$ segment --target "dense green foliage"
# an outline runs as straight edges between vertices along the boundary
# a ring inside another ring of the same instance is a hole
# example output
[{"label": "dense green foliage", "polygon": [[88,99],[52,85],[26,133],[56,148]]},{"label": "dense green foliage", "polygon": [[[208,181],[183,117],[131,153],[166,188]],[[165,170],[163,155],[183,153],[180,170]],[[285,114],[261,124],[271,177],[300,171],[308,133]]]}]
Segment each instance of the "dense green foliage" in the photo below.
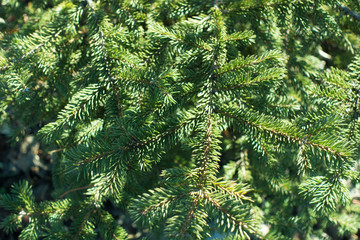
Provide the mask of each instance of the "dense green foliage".
[{"label": "dense green foliage", "polygon": [[12,142],[18,141],[31,132],[35,132],[49,151],[53,149],[53,200],[44,202],[35,202],[31,187],[26,181],[14,184],[11,193],[0,195],[0,206],[12,212],[0,225],[8,233],[22,227],[21,239],[125,239],[126,232],[103,206],[109,201],[128,212],[136,222],[153,233],[147,237],[154,239],[207,239],[212,236],[222,239],[286,239],[318,237],[344,238],[356,234],[360,226],[360,208],[353,201],[349,189],[355,187],[360,178],[357,167],[359,154],[360,28],[360,7],[357,0],[339,1],[329,0],[311,1],[263,0],[259,1],[135,0],[114,1],[76,0],[18,1],[2,0],[0,11],[0,123],[12,127]]}]

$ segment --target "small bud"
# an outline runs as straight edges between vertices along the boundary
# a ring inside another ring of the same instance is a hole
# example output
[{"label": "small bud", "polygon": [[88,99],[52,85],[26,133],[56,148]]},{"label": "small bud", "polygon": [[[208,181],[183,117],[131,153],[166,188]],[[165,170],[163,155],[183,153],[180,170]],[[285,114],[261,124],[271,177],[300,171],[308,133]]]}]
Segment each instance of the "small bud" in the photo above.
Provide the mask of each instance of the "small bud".
[{"label": "small bud", "polygon": [[26,211],[23,209],[19,212],[19,216],[20,215],[22,222],[22,226],[25,227],[29,224],[30,218]]}]

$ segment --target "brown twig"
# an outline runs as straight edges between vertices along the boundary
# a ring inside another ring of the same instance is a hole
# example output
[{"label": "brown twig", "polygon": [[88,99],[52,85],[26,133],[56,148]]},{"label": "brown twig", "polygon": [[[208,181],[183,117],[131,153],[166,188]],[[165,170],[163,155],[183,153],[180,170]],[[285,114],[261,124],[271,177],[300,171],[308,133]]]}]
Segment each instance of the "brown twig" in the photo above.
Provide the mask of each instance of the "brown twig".
[{"label": "brown twig", "polygon": [[71,189],[63,193],[59,198],[64,198],[64,196],[72,192],[78,191],[81,190],[90,188],[94,186],[94,184],[92,184],[90,185],[81,187],[73,189]]}]

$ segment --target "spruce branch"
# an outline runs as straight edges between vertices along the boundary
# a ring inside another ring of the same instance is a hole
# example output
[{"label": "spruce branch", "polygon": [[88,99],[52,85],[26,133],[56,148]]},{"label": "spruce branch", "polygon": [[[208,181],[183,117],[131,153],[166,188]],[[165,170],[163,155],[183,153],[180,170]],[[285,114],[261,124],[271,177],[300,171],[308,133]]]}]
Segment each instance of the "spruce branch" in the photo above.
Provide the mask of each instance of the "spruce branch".
[{"label": "spruce branch", "polygon": [[190,208],[186,214],[186,217],[180,228],[179,235],[179,237],[183,238],[187,238],[190,225],[193,218],[195,218],[195,211],[197,211],[198,205],[200,198],[201,197],[194,197],[196,198],[192,199],[192,203]]},{"label": "spruce branch", "polygon": [[[201,2],[184,0],[116,1],[81,0],[76,2],[56,0],[47,5],[33,2],[27,5],[17,0],[19,16],[25,16],[8,25],[17,30],[16,34],[0,33],[0,62],[0,126],[3,122],[16,134],[37,133],[44,140],[42,148],[54,147],[52,179],[57,200],[36,202],[29,185],[22,183],[9,194],[0,194],[0,206],[11,213],[0,224],[9,234],[21,228],[20,239],[126,239],[127,235],[108,205],[119,206],[137,222],[150,229],[159,238],[180,239],[204,239],[217,237],[251,239],[284,239],[320,237],[345,238],[356,234],[357,229],[339,220],[341,216],[357,216],[352,206],[344,208],[351,199],[346,181],[359,181],[356,166],[360,128],[358,119],[360,58],[356,57],[347,68],[347,63],[352,54],[352,47],[356,51],[358,13],[338,1],[273,1],[220,1]],[[3,13],[12,17],[14,11],[6,3]],[[333,57],[325,60],[318,53],[321,48]],[[267,233],[257,229],[264,224],[270,227]],[[338,18],[339,13],[346,14],[349,18]],[[328,231],[329,222],[333,231]]]},{"label": "spruce branch", "polygon": [[270,81],[274,82],[275,81],[279,78],[283,76],[284,72],[283,69],[274,68],[270,68],[266,73],[262,74],[259,75],[253,78],[246,76],[242,79],[240,77],[240,83],[228,84],[228,86],[226,86],[214,89],[214,91],[218,92],[225,91],[241,89],[245,87],[248,87],[254,85],[258,85],[258,84],[263,82]]},{"label": "spruce branch", "polygon": [[[38,51],[47,44],[51,42],[54,39],[60,36],[63,30],[61,29],[51,34],[50,36],[46,36],[46,32],[44,33],[45,37],[45,38],[42,42],[38,44],[29,51],[23,55],[18,58],[14,58],[10,59],[8,64],[1,67],[0,66],[0,71],[6,70],[16,63],[21,61],[29,57]],[[44,28],[44,30],[49,30],[46,28]],[[37,36],[39,36],[39,34],[34,35]]]},{"label": "spruce branch", "polygon": [[122,108],[118,91],[118,87],[114,78],[111,73],[110,66],[109,62],[110,62],[108,53],[106,47],[105,40],[105,36],[103,31],[101,28],[100,24],[100,20],[97,15],[96,12],[94,4],[95,3],[91,0],[86,0],[95,20],[97,29],[95,29],[99,35],[100,42],[101,46],[101,50],[103,62],[104,64],[105,78],[111,82],[113,92],[114,92],[118,110],[119,118],[122,118]]},{"label": "spruce branch", "polygon": [[90,233],[89,235],[89,229],[85,229],[90,225],[92,227],[94,227],[89,221],[92,215],[92,213],[94,210],[95,209],[91,206],[92,207],[86,206],[89,208],[84,208],[81,212],[85,211],[85,216],[82,212],[82,218],[76,219],[79,221],[80,219],[80,225],[79,223],[75,223],[77,224],[77,228],[74,235],[71,236],[71,239],[77,240],[78,239],[86,239],[83,237],[89,237],[93,234]]},{"label": "spruce branch", "polygon": [[346,14],[352,17],[356,20],[360,22],[360,14],[353,10],[352,10],[346,6],[338,2],[338,5],[339,9],[344,13],[342,14]]},{"label": "spruce branch", "polygon": [[264,54],[261,56],[249,56],[245,58],[244,57],[240,57],[227,63],[222,66],[217,70],[216,75],[221,75],[234,71],[240,70],[246,67],[247,67],[261,63],[265,61],[271,60],[278,59],[282,57],[279,51],[275,50],[271,51],[269,51]]},{"label": "spruce branch", "polygon": [[103,85],[96,84],[92,84],[78,92],[74,95],[69,103],[65,106],[63,110],[59,112],[57,121],[48,124],[39,131],[39,136],[48,142],[51,142],[59,136],[64,127],[73,125],[76,120],[83,120],[88,119],[88,110],[94,110],[99,102],[100,97],[107,92],[107,87]]},{"label": "spruce branch", "polygon": [[87,164],[111,155],[117,154],[121,154],[128,151],[131,151],[142,148],[160,140],[168,136],[185,127],[186,125],[191,124],[196,120],[199,118],[197,117],[193,118],[190,118],[185,121],[181,122],[180,124],[169,129],[157,135],[151,137],[146,140],[142,141],[138,141],[134,142],[122,147],[109,150],[92,156],[81,160],[78,164],[79,165]]},{"label": "spruce branch", "polygon": [[315,211],[323,213],[327,213],[336,210],[337,204],[341,204],[345,205],[350,199],[349,192],[340,181],[338,174],[335,174],[333,178],[329,179],[325,177],[319,176],[314,177],[310,178],[299,186],[300,194],[306,198],[310,198],[310,204],[314,205]]},{"label": "spruce branch", "polygon": [[207,44],[202,41],[200,42],[193,42],[185,40],[180,34],[167,30],[166,28],[158,24],[154,23],[149,26],[152,28],[150,28],[152,32],[160,37],[174,41],[176,43],[180,43],[193,48],[198,49],[209,52],[212,50]]},{"label": "spruce branch", "polygon": [[240,201],[241,204],[243,204],[243,200],[253,202],[253,200],[249,197],[245,195],[251,190],[251,189],[238,184],[235,182],[231,182],[227,181],[225,182],[217,181],[211,183],[216,190],[223,192],[227,195],[230,195],[236,199]]},{"label": "spruce branch", "polygon": [[338,157],[344,159],[352,155],[351,149],[342,149],[338,148],[336,143],[328,146],[308,139],[312,136],[301,134],[300,130],[296,131],[297,133],[296,135],[293,128],[292,133],[283,131],[279,129],[269,126],[261,125],[261,122],[257,123],[252,121],[249,121],[240,117],[233,115],[226,111],[221,110],[218,108],[217,112],[224,116],[235,120],[264,132],[268,133],[268,134],[277,136],[284,140],[286,140],[289,142],[309,145],[333,154]]},{"label": "spruce branch", "polygon": [[[82,7],[77,7],[72,13],[70,19],[63,18],[63,16],[56,16],[55,20],[43,27],[41,29],[22,40],[23,42],[27,42],[29,45],[33,45],[33,41],[40,40],[41,42],[32,47],[30,51],[27,52],[23,55],[17,58],[11,58],[6,65],[0,67],[0,72],[10,68],[15,64],[24,60],[36,53],[41,49],[61,36],[68,30],[69,26],[75,26],[77,19],[77,15]],[[66,20],[63,22],[61,21]]]},{"label": "spruce branch", "polygon": [[241,237],[244,239],[250,239],[250,237],[248,233],[253,233],[255,229],[254,230],[254,226],[252,226],[247,223],[246,222],[239,219],[237,214],[233,214],[225,208],[221,206],[220,202],[219,202],[215,199],[213,199],[210,195],[205,192],[202,195],[210,204],[214,206],[228,219],[236,226],[236,229],[232,228],[230,229],[233,233],[235,229],[235,231],[240,233]]}]

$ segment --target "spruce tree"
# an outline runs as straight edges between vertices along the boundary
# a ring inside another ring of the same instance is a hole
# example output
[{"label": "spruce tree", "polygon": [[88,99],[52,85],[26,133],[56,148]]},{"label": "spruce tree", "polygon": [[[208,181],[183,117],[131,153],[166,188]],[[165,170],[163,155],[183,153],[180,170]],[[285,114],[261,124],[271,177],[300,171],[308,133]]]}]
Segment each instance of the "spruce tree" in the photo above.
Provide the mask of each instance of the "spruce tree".
[{"label": "spruce tree", "polygon": [[109,202],[127,211],[136,223],[151,230],[150,239],[266,239],[304,239],[327,236],[331,228],[333,238],[345,238],[356,234],[360,225],[359,208],[352,200],[349,188],[356,185],[360,178],[357,167],[359,148],[359,90],[360,57],[359,16],[360,7],[357,1],[311,0],[292,1],[282,0],[247,1],[143,0],[109,1],[79,0],[16,1],[6,0],[1,3],[0,101],[1,123],[12,126],[12,142],[20,141],[28,132],[35,132],[46,148],[53,153],[52,181],[55,189],[49,201],[35,202],[31,186],[26,180],[14,184],[10,193],[0,195],[0,206],[11,212],[1,223],[1,228],[10,233],[22,228],[20,239],[127,239],[127,233],[104,206]]}]

